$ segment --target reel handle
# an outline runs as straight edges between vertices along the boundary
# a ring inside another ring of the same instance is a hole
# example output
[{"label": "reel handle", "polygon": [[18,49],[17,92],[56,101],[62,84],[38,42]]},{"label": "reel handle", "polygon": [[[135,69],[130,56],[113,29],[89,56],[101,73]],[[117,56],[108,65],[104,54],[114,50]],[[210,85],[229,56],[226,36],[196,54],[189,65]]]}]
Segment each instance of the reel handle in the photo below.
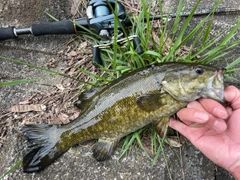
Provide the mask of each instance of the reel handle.
[{"label": "reel handle", "polygon": [[93,59],[92,63],[96,66],[97,65],[103,65],[103,62],[101,56],[100,48],[98,46],[94,46],[92,50],[93,55]]},{"label": "reel handle", "polygon": [[[111,48],[113,43],[113,41],[110,42],[105,44],[102,44],[93,46],[92,52],[93,54],[93,64],[96,65],[103,65],[103,61],[101,57],[101,49]],[[138,55],[140,55],[144,53],[144,51],[140,44],[141,42],[138,36],[137,35],[133,35],[131,36],[127,37],[129,38],[124,38],[117,40],[118,45],[122,45],[128,41],[133,41],[133,45],[135,50]]]},{"label": "reel handle", "polygon": [[138,55],[144,54],[142,53],[144,52],[143,49],[140,44],[141,43],[141,39],[140,41],[139,37],[135,37],[134,36],[133,41],[134,48]]}]

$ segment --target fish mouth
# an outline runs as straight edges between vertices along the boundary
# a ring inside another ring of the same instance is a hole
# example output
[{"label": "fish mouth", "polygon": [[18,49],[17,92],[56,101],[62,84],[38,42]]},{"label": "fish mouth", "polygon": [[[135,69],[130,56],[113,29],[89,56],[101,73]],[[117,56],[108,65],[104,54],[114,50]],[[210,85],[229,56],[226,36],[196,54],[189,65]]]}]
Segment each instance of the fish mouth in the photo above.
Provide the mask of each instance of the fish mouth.
[{"label": "fish mouth", "polygon": [[212,98],[220,102],[225,103],[224,92],[224,74],[226,71],[227,70],[223,68],[223,69],[215,71],[215,73],[210,79],[207,85],[207,89],[213,92],[214,94]]}]

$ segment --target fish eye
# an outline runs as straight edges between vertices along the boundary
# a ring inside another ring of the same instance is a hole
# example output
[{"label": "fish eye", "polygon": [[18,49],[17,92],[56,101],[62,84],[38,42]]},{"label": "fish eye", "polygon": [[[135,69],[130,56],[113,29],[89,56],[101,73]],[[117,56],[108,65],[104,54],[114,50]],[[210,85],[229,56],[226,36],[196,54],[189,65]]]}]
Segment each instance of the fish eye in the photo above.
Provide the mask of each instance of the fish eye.
[{"label": "fish eye", "polygon": [[202,67],[197,67],[195,71],[198,75],[200,75],[204,73],[204,71]]}]

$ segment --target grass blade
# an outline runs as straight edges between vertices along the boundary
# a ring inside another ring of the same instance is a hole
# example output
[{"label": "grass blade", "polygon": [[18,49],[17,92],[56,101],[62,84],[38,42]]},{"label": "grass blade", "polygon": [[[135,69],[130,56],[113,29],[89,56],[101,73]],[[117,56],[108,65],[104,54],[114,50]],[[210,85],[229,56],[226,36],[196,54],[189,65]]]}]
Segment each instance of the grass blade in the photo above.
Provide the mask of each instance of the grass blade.
[{"label": "grass blade", "polygon": [[239,63],[240,63],[240,58],[237,59],[233,61],[233,62],[226,66],[226,69],[229,70],[235,66]]},{"label": "grass blade", "polygon": [[204,36],[202,43],[202,47],[204,47],[208,39],[210,34],[211,28],[213,21],[213,16],[210,22],[209,22],[206,30]]},{"label": "grass blade", "polygon": [[2,175],[1,174],[0,179],[4,178],[4,177],[12,172],[19,167],[22,163],[23,159],[20,159],[19,161],[6,172]]},{"label": "grass blade", "polygon": [[[238,22],[232,29],[225,37],[220,44],[220,45],[224,45],[234,37],[235,33],[236,33],[240,26],[240,22]],[[239,17],[237,21],[239,21],[240,19]]]},{"label": "grass blade", "polygon": [[124,144],[123,144],[121,153],[119,157],[119,159],[121,159],[123,155],[127,152],[132,145],[135,139],[135,136],[131,135],[127,136],[124,140]]},{"label": "grass blade", "polygon": [[59,21],[59,20],[47,12],[45,12],[49,17],[55,21]]},{"label": "grass blade", "polygon": [[51,73],[54,75],[58,75],[74,80],[81,82],[85,84],[92,85],[91,83],[87,82],[81,80],[67,75],[62,73],[60,73],[56,71],[50,70],[50,69],[38,66],[28,63],[18,60],[2,56],[0,56],[0,59],[6,60],[17,64],[26,65],[26,66],[41,70]]},{"label": "grass blade", "polygon": [[4,82],[0,82],[0,87],[7,86],[17,85],[21,84],[34,82],[39,80],[44,78],[38,78],[36,79],[32,79],[28,80],[28,79],[19,80]]},{"label": "grass blade", "polygon": [[[193,15],[197,8],[199,3],[200,3],[201,0],[198,0],[198,1],[194,7],[190,14],[185,21],[181,29],[175,42],[168,55],[164,57],[162,61],[164,62],[167,61],[172,61],[173,56],[176,52],[178,48],[181,43],[183,36],[186,31],[187,28],[190,21],[193,16]],[[181,11],[180,7],[181,7],[180,5],[182,4],[182,0],[180,0],[179,3],[178,11],[177,12],[177,16],[174,23],[178,27],[180,15],[180,11]],[[174,34],[176,33],[174,29]],[[172,27],[174,28],[176,27]]]}]

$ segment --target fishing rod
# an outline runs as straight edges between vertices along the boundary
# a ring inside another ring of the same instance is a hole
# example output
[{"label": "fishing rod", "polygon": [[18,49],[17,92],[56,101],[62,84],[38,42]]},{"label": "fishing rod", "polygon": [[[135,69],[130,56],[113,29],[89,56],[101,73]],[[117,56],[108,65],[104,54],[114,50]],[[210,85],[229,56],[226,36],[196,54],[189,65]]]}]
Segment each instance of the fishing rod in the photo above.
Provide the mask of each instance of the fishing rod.
[{"label": "fishing rod", "polygon": [[[120,46],[121,45],[130,40],[132,41],[135,49],[138,54],[142,54],[143,51],[140,45],[140,40],[137,35],[130,36],[124,38],[123,29],[129,26],[132,26],[132,22],[136,19],[137,16],[128,16],[126,12],[125,7],[119,2],[115,0],[91,0],[87,5],[86,11],[87,17],[80,18],[71,20],[65,20],[47,23],[41,24],[32,24],[31,27],[25,28],[17,28],[12,26],[5,28],[0,28],[0,40],[14,39],[21,35],[30,34],[37,36],[55,34],[76,34],[82,31],[90,30],[96,33],[100,36],[102,44],[93,46],[93,62],[96,64],[103,64],[100,54],[100,49],[112,47],[114,36],[114,17],[118,17],[118,22],[117,27],[118,31],[117,42]],[[169,21],[173,18],[177,18],[177,13],[171,13],[173,14],[164,15],[150,16],[149,20],[161,20]],[[214,13],[216,14],[232,12],[239,12],[240,9],[234,8],[215,8]],[[213,9],[202,9],[194,12],[193,16],[207,15],[214,12]],[[180,12],[179,17],[185,17],[189,16],[192,12]],[[117,9],[117,14],[113,12]]]},{"label": "fishing rod", "polygon": [[[234,8],[223,7],[219,8],[215,8],[215,9],[208,8],[196,10],[193,14],[193,16],[199,16],[208,15],[212,13],[217,14],[223,14],[236,12],[240,12],[240,8]],[[178,16],[177,13],[172,13],[168,15],[163,15],[151,16],[150,15],[149,20],[159,20],[161,19],[169,21]],[[183,11],[185,12],[180,12],[179,15],[181,17],[188,17],[191,13],[191,11]]]}]

